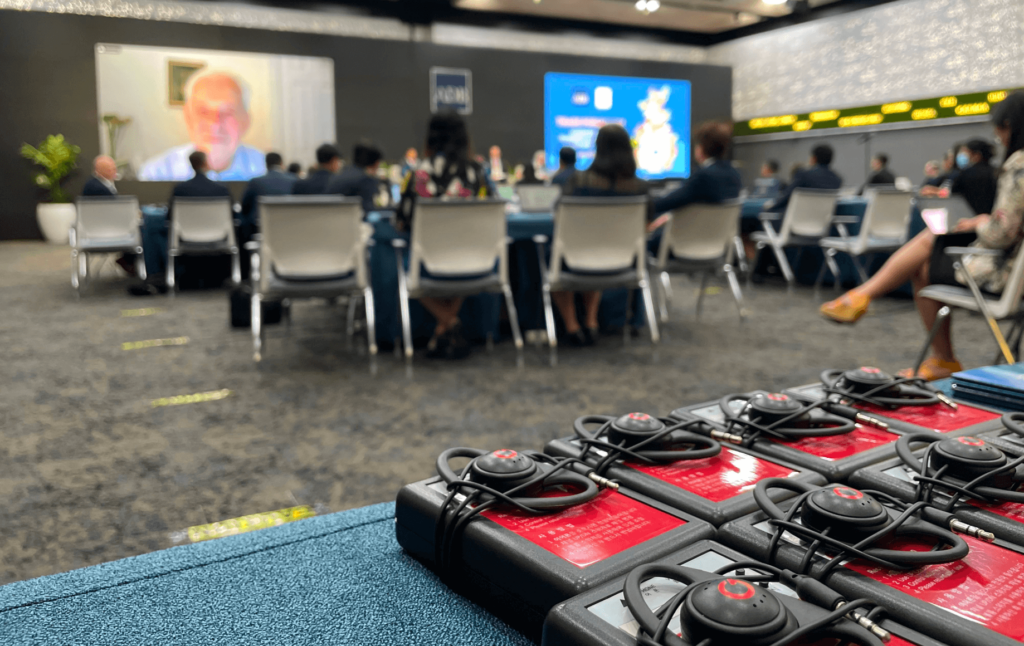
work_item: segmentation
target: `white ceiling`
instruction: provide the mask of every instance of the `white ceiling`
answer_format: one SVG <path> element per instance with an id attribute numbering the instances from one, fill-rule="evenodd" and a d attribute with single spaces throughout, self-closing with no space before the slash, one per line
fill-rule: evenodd
<path id="1" fill-rule="evenodd" d="M 661 6 L 657 11 L 645 14 L 635 8 L 635 0 L 525 0 L 454 0 L 453 5 L 461 9 L 470 10 L 525 14 L 539 17 L 602 22 L 623 25 L 714 34 L 755 24 L 765 19 L 788 15 L 791 11 L 784 5 L 769 5 L 760 0 L 660 0 Z M 837 0 L 810 0 L 811 7 L 829 4 Z"/>

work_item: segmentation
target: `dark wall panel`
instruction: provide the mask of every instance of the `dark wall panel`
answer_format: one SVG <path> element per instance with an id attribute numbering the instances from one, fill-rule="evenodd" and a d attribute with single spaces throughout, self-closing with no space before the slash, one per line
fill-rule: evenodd
<path id="1" fill-rule="evenodd" d="M 690 79 L 693 84 L 693 121 L 728 117 L 731 111 L 731 71 L 727 68 L 438 46 L 433 44 L 347 38 L 195 25 L 25 12 L 1 11 L 0 16 L 0 76 L 5 82 L 0 107 L 0 239 L 39 238 L 34 213 L 38 193 L 29 180 L 31 167 L 17 152 L 23 142 L 35 144 L 48 134 L 61 133 L 82 148 L 80 168 L 67 185 L 76 194 L 88 176 L 91 159 L 99 152 L 94 51 L 97 42 L 216 49 L 331 57 L 334 61 L 337 139 L 345 153 L 358 138 L 367 137 L 381 144 L 388 159 L 398 159 L 410 145 L 421 149 L 429 116 L 428 71 L 432 65 L 472 69 L 474 113 L 469 119 L 470 131 L 479 152 L 494 143 L 502 147 L 508 162 L 522 162 L 543 145 L 543 74 L 548 71 Z M 164 183 L 123 182 L 120 191 L 138 195 L 143 203 L 165 201 L 171 187 Z"/>

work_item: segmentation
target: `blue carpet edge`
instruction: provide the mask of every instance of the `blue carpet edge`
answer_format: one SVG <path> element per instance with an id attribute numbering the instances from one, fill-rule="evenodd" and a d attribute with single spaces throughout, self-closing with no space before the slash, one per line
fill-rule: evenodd
<path id="1" fill-rule="evenodd" d="M 0 587 L 0 613 L 28 606 L 51 602 L 114 587 L 194 569 L 301 542 L 311 540 L 381 522 L 394 521 L 395 502 L 388 502 L 297 521 L 280 526 L 194 544 L 179 546 L 61 573 L 13 583 Z"/>

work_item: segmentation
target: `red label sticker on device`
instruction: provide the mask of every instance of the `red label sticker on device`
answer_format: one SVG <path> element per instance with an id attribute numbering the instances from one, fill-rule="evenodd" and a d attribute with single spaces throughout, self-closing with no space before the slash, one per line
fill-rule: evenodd
<path id="1" fill-rule="evenodd" d="M 994 514 L 1019 522 L 1024 522 L 1024 504 L 1013 502 L 1007 502 L 991 505 L 974 500 L 968 500 L 969 504 L 976 507 Z"/>
<path id="2" fill-rule="evenodd" d="M 945 564 L 931 565 L 905 572 L 888 570 L 860 560 L 849 563 L 846 567 L 923 601 L 928 602 L 1019 641 L 1024 637 L 1024 555 L 964 535 L 971 551 L 963 560 Z M 886 543 L 885 548 L 921 551 L 931 549 L 926 543 L 897 539 Z"/>
<path id="3" fill-rule="evenodd" d="M 772 441 L 818 457 L 834 460 L 845 458 L 877 447 L 895 442 L 899 438 L 895 434 L 871 427 L 865 427 L 858 424 L 853 431 L 844 434 L 831 436 L 808 437 L 793 441 L 784 441 L 772 438 Z"/>
<path id="4" fill-rule="evenodd" d="M 866 404 L 856 404 L 857 408 L 881 417 L 900 421 L 941 432 L 953 431 L 1002 417 L 998 414 L 972 407 L 958 402 L 958 409 L 954 410 L 943 404 L 936 404 L 928 406 L 905 406 L 895 410 L 888 409 Z"/>
<path id="5" fill-rule="evenodd" d="M 665 464 L 650 465 L 628 461 L 624 462 L 625 466 L 714 502 L 720 502 L 751 490 L 761 478 L 786 478 L 797 472 L 788 468 L 760 458 L 723 447 L 719 455 L 709 458 Z"/>
<path id="6" fill-rule="evenodd" d="M 487 510 L 481 513 L 496 523 L 582 569 L 683 525 L 687 522 L 619 493 L 606 490 L 590 501 L 558 513 L 538 516 L 529 515 L 516 511 Z"/>

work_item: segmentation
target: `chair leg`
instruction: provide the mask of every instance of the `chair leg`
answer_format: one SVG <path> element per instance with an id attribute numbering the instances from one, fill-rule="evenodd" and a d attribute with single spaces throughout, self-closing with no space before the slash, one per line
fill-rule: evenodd
<path id="1" fill-rule="evenodd" d="M 241 282 L 240 254 L 237 246 L 231 250 L 232 275 L 231 277 L 233 285 L 238 286 Z"/>
<path id="2" fill-rule="evenodd" d="M 823 261 L 820 268 L 815 281 L 813 289 L 816 296 L 819 292 L 824 278 L 825 272 L 828 267 L 827 263 Z M 828 251 L 825 251 L 826 256 Z"/>
<path id="3" fill-rule="evenodd" d="M 741 323 L 745 319 L 743 297 L 739 282 L 734 268 L 729 264 L 725 264 L 722 269 L 726 274 L 733 296 L 737 306 Z"/>
<path id="4" fill-rule="evenodd" d="M 78 257 L 79 253 L 78 250 L 73 247 L 71 249 L 71 285 L 76 291 L 80 293 L 80 282 L 78 272 Z"/>
<path id="5" fill-rule="evenodd" d="M 852 261 L 857 271 L 860 280 L 860 284 L 866 283 L 869 278 L 863 265 L 858 256 L 850 254 L 851 261 Z"/>
<path id="6" fill-rule="evenodd" d="M 707 270 L 702 273 L 696 307 L 696 317 L 699 321 L 702 310 L 703 299 L 705 295 L 707 282 L 711 272 L 711 270 Z"/>
<path id="7" fill-rule="evenodd" d="M 367 286 L 364 290 L 364 306 L 366 319 L 367 331 L 368 347 L 371 357 L 375 356 L 378 351 L 375 326 L 375 309 L 373 293 L 371 287 Z"/>
<path id="8" fill-rule="evenodd" d="M 661 296 L 659 300 L 660 314 L 660 319 L 663 324 L 667 324 L 669 320 L 669 311 L 672 295 L 672 291 L 669 272 L 663 271 L 659 275 L 660 280 Z"/>
<path id="9" fill-rule="evenodd" d="M 173 294 L 175 291 L 175 260 L 176 256 L 170 252 L 167 259 L 166 278 L 166 282 L 169 294 Z"/>
<path id="10" fill-rule="evenodd" d="M 523 340 L 518 319 L 518 313 L 514 301 L 514 297 L 510 285 L 504 283 L 503 289 L 510 326 L 513 336 L 514 342 L 517 352 L 523 350 Z"/>
<path id="11" fill-rule="evenodd" d="M 346 328 L 347 348 L 350 352 L 353 347 L 353 338 L 355 330 L 355 316 L 357 304 L 357 298 L 350 296 L 347 309 L 346 322 Z"/>
<path id="12" fill-rule="evenodd" d="M 141 247 L 137 249 L 135 256 L 135 262 L 137 275 L 142 281 L 146 281 L 148 277 L 144 257 L 144 253 Z"/>
<path id="13" fill-rule="evenodd" d="M 641 276 L 640 287 L 642 291 L 651 338 L 652 345 L 660 342 L 660 333 L 658 327 L 658 322 L 656 316 L 652 292 L 648 273 L 645 270 Z"/>
<path id="14" fill-rule="evenodd" d="M 742 239 L 739 235 L 733 237 L 734 246 L 736 254 L 736 265 L 741 273 L 747 274 L 750 271 L 747 263 L 746 254 Z"/>
<path id="15" fill-rule="evenodd" d="M 78 256 L 79 260 L 79 277 L 80 283 L 86 282 L 89 278 L 89 263 L 88 252 L 79 252 Z"/>
<path id="16" fill-rule="evenodd" d="M 758 242 L 755 246 L 755 255 L 751 266 L 746 276 L 747 286 L 749 290 L 752 286 L 752 278 L 758 267 L 762 253 L 766 245 L 764 242 Z"/>
<path id="17" fill-rule="evenodd" d="M 396 259 L 398 271 L 399 297 L 400 312 L 402 321 L 404 353 L 407 362 L 411 362 L 413 355 L 413 346 L 411 334 L 411 326 L 409 306 L 409 295 L 405 270 L 402 260 L 402 254 L 400 250 L 396 255 Z"/>
<path id="18" fill-rule="evenodd" d="M 795 277 L 791 267 L 786 256 L 785 249 L 782 247 L 772 243 L 771 247 L 785 279 L 789 287 L 792 288 L 795 283 Z"/>
<path id="19" fill-rule="evenodd" d="M 264 339 L 262 325 L 262 296 L 258 293 L 254 292 L 251 297 L 251 328 L 253 344 L 254 357 L 254 361 L 259 362 L 262 358 L 262 352 Z"/>
<path id="20" fill-rule="evenodd" d="M 546 331 L 548 338 L 548 342 L 551 353 L 552 361 L 554 361 L 557 344 L 554 315 L 552 306 L 550 285 L 546 281 L 542 286 L 542 294 L 545 316 Z"/>
<path id="21" fill-rule="evenodd" d="M 831 254 L 827 253 L 825 255 L 825 262 L 828 266 L 834 278 L 834 290 L 837 292 L 841 290 L 841 274 L 839 266 L 835 259 L 836 252 L 833 249 Z"/>

